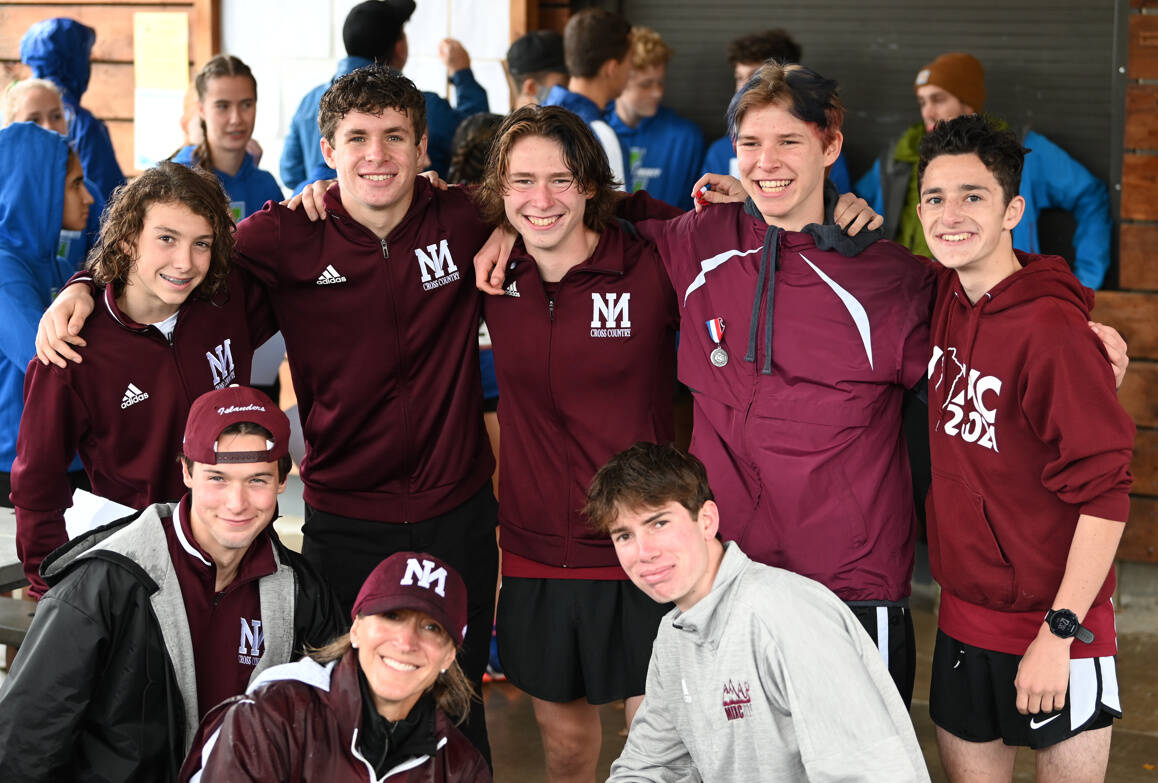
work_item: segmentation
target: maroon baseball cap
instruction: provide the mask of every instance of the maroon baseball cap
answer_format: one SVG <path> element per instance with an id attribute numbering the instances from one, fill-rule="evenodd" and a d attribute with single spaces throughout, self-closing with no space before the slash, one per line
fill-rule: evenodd
<path id="1" fill-rule="evenodd" d="M 202 394 L 191 406 L 183 439 L 183 454 L 195 462 L 206 464 L 230 464 L 264 462 L 275 462 L 288 453 L 289 421 L 285 414 L 261 391 L 245 386 L 232 386 Z M 267 440 L 267 449 L 263 451 L 217 453 L 217 440 L 226 428 L 243 421 L 261 426 L 272 434 L 272 441 Z"/>
<path id="2" fill-rule="evenodd" d="M 428 614 L 444 628 L 457 646 L 461 645 L 467 629 L 467 597 L 465 585 L 459 574 L 451 567 L 432 555 L 416 552 L 399 552 L 383 560 L 371 573 L 362 585 L 352 610 L 352 618 L 403 609 L 417 610 Z"/>

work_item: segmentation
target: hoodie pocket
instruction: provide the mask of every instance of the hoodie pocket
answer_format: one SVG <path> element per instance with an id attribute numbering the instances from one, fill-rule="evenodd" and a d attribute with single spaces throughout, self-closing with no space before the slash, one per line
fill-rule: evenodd
<path id="1" fill-rule="evenodd" d="M 989 608 L 1006 609 L 1012 604 L 1015 596 L 1014 570 L 986 514 L 984 500 L 981 495 L 957 478 L 949 476 L 934 469 L 928 509 L 929 526 L 928 530 L 930 558 L 933 575 L 941 586 L 963 600 Z"/>

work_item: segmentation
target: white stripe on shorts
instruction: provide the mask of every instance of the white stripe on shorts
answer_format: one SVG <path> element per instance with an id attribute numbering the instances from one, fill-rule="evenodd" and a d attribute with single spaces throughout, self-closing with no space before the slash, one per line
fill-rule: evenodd
<path id="1" fill-rule="evenodd" d="M 885 605 L 876 607 L 877 639 L 877 645 L 887 670 L 889 667 L 889 626 L 888 609 Z"/>
<path id="2" fill-rule="evenodd" d="M 1116 673 L 1115 661 L 1112 656 L 1096 658 L 1070 659 L 1069 693 L 1068 694 L 1071 731 L 1077 730 L 1090 720 L 1098 706 L 1099 696 L 1099 679 L 1101 680 L 1100 701 L 1102 705 L 1117 712 L 1121 712 Z"/>

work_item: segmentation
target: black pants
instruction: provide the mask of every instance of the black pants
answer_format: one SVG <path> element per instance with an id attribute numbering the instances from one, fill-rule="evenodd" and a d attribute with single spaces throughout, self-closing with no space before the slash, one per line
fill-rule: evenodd
<path id="1" fill-rule="evenodd" d="M 466 586 L 468 598 L 468 630 L 459 654 L 460 665 L 480 696 L 471 706 L 470 715 L 460 728 L 490 763 L 490 750 L 481 695 L 482 678 L 488 658 L 493 619 L 498 560 L 495 532 L 497 521 L 497 507 L 489 479 L 484 486 L 465 503 L 440 516 L 413 523 L 399 524 L 345 517 L 318 510 L 306 503 L 302 554 L 333 588 L 344 610 L 348 614 L 366 577 L 383 559 L 399 551 L 425 552 L 437 556 L 458 571 Z"/>

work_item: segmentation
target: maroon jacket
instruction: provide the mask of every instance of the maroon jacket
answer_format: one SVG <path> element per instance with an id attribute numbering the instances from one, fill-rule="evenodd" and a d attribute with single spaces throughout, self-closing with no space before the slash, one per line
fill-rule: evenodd
<path id="1" fill-rule="evenodd" d="M 247 694 L 222 703 L 206 717 L 180 774 L 180 781 L 262 781 L 350 783 L 361 782 L 387 783 L 490 783 L 492 776 L 482 756 L 440 710 L 435 710 L 434 731 L 435 754 L 409 759 L 378 778 L 357 748 L 362 716 L 362 696 L 358 678 L 356 651 L 351 650 L 339 660 L 323 666 L 308 658 L 268 669 L 249 688 Z"/>
<path id="2" fill-rule="evenodd" d="M 666 442 L 674 439 L 672 412 L 677 314 L 674 294 L 654 247 L 613 224 L 603 232 L 592 257 L 567 272 L 549 301 L 536 265 L 519 240 L 506 273 L 506 296 L 485 297 L 485 319 L 491 334 L 500 394 L 499 415 L 502 423 L 499 515 L 503 550 L 556 567 L 611 567 L 619 564 L 609 537 L 591 531 L 581 511 L 592 476 L 611 456 L 639 440 Z"/>
<path id="3" fill-rule="evenodd" d="M 250 277 L 235 271 L 229 278 L 227 292 L 210 301 L 190 297 L 180 309 L 171 344 L 155 327 L 134 323 L 117 308 L 112 286 L 98 293 L 103 298 L 80 334 L 87 340 L 83 362 L 62 368 L 30 361 L 25 382 L 25 405 L 12 475 L 12 496 L 17 516 L 17 550 L 36 597 L 47 590 L 37 571 L 46 554 L 67 541 L 63 512 L 71 505 L 72 492 L 65 474 L 74 454 L 79 453 L 96 494 L 139 510 L 153 503 L 177 500 L 186 492 L 176 457 L 180 449 L 187 414 L 192 401 L 205 392 L 248 380 L 253 350 L 275 331 L 263 294 Z"/>
<path id="4" fill-rule="evenodd" d="M 928 323 L 933 291 L 932 275 L 905 249 L 865 231 L 852 240 L 831 224 L 793 232 L 769 227 L 750 205 L 729 203 L 664 222 L 649 221 L 639 225 L 641 234 L 655 241 L 670 276 L 682 314 L 678 375 L 696 397 L 692 450 L 705 464 L 721 511 L 721 534 L 737 541 L 754 560 L 791 570 L 819 581 L 847 601 L 899 601 L 909 594 L 916 529 L 910 475 L 901 430 L 901 395 L 924 377 L 928 346 Z M 723 344 L 730 358 L 722 368 L 709 361 L 715 347 L 704 322 L 724 318 Z"/>
<path id="5" fill-rule="evenodd" d="M 1036 635 L 1062 581 L 1079 516 L 1083 514 L 1125 523 L 1129 513 L 1130 465 L 1136 428 L 1119 402 L 1104 351 L 1087 325 L 1095 294 L 1079 282 L 1062 258 L 1016 253 L 1023 268 L 1001 281 L 972 305 L 954 272 L 940 267 L 932 330 L 932 356 L 929 367 L 930 446 L 934 472 L 927 506 L 931 571 L 943 589 L 940 626 L 946 633 L 967 644 L 1021 656 Z M 1094 644 L 1072 644 L 1073 657 L 1113 655 L 1116 651 L 1111 597 L 1116 581 L 1111 567 L 1084 622 L 1097 635 Z"/>
<path id="6" fill-rule="evenodd" d="M 271 202 L 237 227 L 237 263 L 253 272 L 267 288 L 286 344 L 307 447 L 301 469 L 306 503 L 337 515 L 399 523 L 430 518 L 462 504 L 490 478 L 494 464 L 483 426 L 481 384 L 477 352 L 479 296 L 473 284 L 473 257 L 489 234 L 468 194 L 458 189 L 440 192 L 420 177 L 409 212 L 384 241 L 349 216 L 334 188 L 325 195 L 328 219 L 312 223 L 304 214 Z"/>

